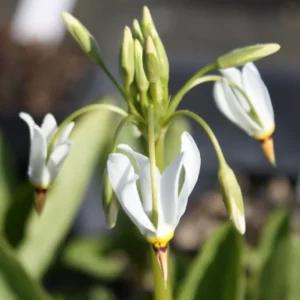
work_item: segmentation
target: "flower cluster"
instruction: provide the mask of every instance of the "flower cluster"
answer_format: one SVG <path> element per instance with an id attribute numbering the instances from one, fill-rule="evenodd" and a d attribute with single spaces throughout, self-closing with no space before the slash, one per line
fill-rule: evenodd
<path id="1" fill-rule="evenodd" d="M 201 125 L 208 135 L 215 149 L 219 164 L 218 176 L 223 199 L 230 218 L 237 229 L 242 235 L 245 231 L 245 224 L 243 200 L 242 194 L 234 173 L 227 163 L 215 135 L 205 121 L 195 113 L 185 110 L 177 110 L 179 104 L 187 92 L 196 86 L 208 81 L 215 81 L 213 93 L 217 107 L 230 120 L 252 137 L 260 142 L 265 153 L 270 162 L 275 165 L 272 135 L 275 129 L 274 114 L 268 91 L 257 69 L 252 62 L 278 51 L 280 46 L 276 44 L 255 45 L 241 48 L 228 53 L 218 58 L 195 74 L 174 96 L 170 97 L 168 89 L 169 77 L 169 63 L 165 49 L 156 29 L 148 8 L 144 7 L 142 21 L 133 20 L 132 30 L 126 26 L 120 50 L 120 75 L 122 83 L 118 83 L 105 65 L 100 48 L 94 38 L 82 24 L 69 14 L 64 13 L 63 17 L 70 32 L 88 57 L 104 71 L 119 91 L 128 106 L 127 112 L 109 104 L 96 104 L 85 107 L 69 116 L 58 129 L 54 116 L 47 114 L 40 128 L 28 114 L 21 113 L 20 117 L 29 125 L 31 145 L 28 173 L 29 178 L 36 190 L 37 197 L 36 204 L 39 213 L 43 209 L 45 192 L 55 180 L 69 152 L 70 146 L 69 136 L 74 126 L 73 120 L 86 112 L 98 109 L 108 109 L 124 117 L 116 131 L 104 178 L 103 204 L 110 228 L 115 226 L 118 206 L 117 201 L 148 242 L 152 244 L 165 281 L 167 280 L 167 247 L 182 216 L 186 209 L 188 199 L 198 179 L 201 161 L 198 148 L 190 133 L 184 132 L 181 137 L 181 151 L 169 166 L 165 166 L 163 146 L 166 133 L 171 123 L 178 117 L 189 117 Z M 147 145 L 147 156 L 136 152 L 128 145 L 118 144 L 118 136 L 127 122 L 137 127 Z M 220 70 L 222 76 L 204 75 L 213 70 Z M 241 71 L 236 68 L 244 65 Z"/>

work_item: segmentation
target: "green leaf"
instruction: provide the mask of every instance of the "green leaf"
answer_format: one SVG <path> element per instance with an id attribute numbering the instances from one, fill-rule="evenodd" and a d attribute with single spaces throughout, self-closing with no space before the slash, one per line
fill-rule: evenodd
<path id="1" fill-rule="evenodd" d="M 69 267 L 82 271 L 96 277 L 100 277 L 102 279 L 114 279 L 120 276 L 124 271 L 126 267 L 126 261 L 123 257 L 118 257 L 109 252 L 110 248 L 110 241 L 108 237 L 101 238 L 97 237 L 88 237 L 86 238 L 79 238 L 75 240 L 68 244 L 64 252 L 62 259 L 65 264 Z"/>
<path id="2" fill-rule="evenodd" d="M 97 111 L 81 118 L 77 123 L 71 138 L 73 144 L 70 153 L 64 164 L 61 172 L 52 188 L 49 192 L 45 208 L 41 216 L 38 216 L 34 210 L 27 225 L 24 239 L 18 250 L 18 258 L 30 275 L 36 278 L 40 278 L 46 270 L 56 253 L 57 249 L 67 234 L 80 206 L 94 170 L 104 150 L 106 142 L 114 127 L 112 115 L 109 111 Z"/>
<path id="3" fill-rule="evenodd" d="M 299 239 L 292 234 L 289 222 L 289 214 L 287 210 L 279 210 L 272 214 L 267 223 L 262 235 L 258 253 L 259 259 L 256 271 L 253 277 L 252 296 L 250 293 L 251 299 L 266 300 L 279 300 L 283 299 L 292 300 L 296 300 L 299 298 L 300 288 L 299 284 L 300 280 L 300 254 L 299 250 L 300 244 Z"/>
<path id="4" fill-rule="evenodd" d="M 31 279 L 21 266 L 15 257 L 13 252 L 2 238 L 0 240 L 0 299 L 7 300 L 45 300 L 49 299 L 49 298 L 34 280 Z"/>
<path id="5" fill-rule="evenodd" d="M 196 299 L 215 300 L 238 300 L 243 299 L 243 287 L 244 281 L 242 263 L 242 255 L 243 251 L 242 244 L 242 238 L 232 226 L 228 224 L 225 224 L 214 233 L 205 244 L 201 252 L 200 251 L 188 270 L 179 292 L 178 300 L 192 300 Z"/>
<path id="6" fill-rule="evenodd" d="M 12 188 L 14 188 L 16 183 L 16 171 L 13 158 L 9 148 L 1 131 L 0 134 L 0 234 L 3 234 L 4 226 L 5 224 L 6 214 L 12 202 L 13 198 Z"/>

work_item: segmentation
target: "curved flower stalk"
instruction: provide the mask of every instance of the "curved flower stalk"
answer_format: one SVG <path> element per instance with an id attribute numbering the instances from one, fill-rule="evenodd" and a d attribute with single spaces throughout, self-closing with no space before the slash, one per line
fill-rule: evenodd
<path id="1" fill-rule="evenodd" d="M 244 90 L 248 97 L 247 99 L 236 89 L 225 80 L 216 82 L 214 86 L 214 96 L 216 104 L 220 111 L 230 120 L 242 129 L 248 134 L 260 142 L 267 157 L 272 164 L 275 164 L 275 159 L 273 146 L 272 135 L 275 129 L 274 114 L 272 105 L 269 93 L 257 69 L 253 63 L 247 63 L 241 71 L 236 68 L 231 68 L 220 70 L 220 71 L 224 77 L 234 83 L 239 87 Z"/>
<path id="2" fill-rule="evenodd" d="M 50 153 L 47 150 L 50 142 L 57 129 L 57 123 L 52 114 L 47 114 L 44 119 L 40 127 L 36 124 L 31 116 L 27 113 L 21 112 L 19 115 L 27 124 L 29 128 L 30 138 L 30 153 L 28 171 L 28 176 L 30 181 L 35 188 L 36 200 L 36 209 L 38 213 L 41 213 L 45 204 L 45 195 L 49 187 L 55 180 L 70 150 L 71 143 L 68 138 L 74 126 L 74 122 L 70 122 L 63 130 L 56 141 Z"/>
<path id="3" fill-rule="evenodd" d="M 124 153 L 118 153 L 110 154 L 107 165 L 108 174 L 114 191 L 122 207 L 129 217 L 135 224 L 148 242 L 152 244 L 154 249 L 165 280 L 167 280 L 167 263 L 166 254 L 168 242 L 172 239 L 175 230 L 181 217 L 186 209 L 188 198 L 194 187 L 199 176 L 201 160 L 198 148 L 190 134 L 183 132 L 181 139 L 181 152 L 173 162 L 161 174 L 156 167 L 157 205 L 157 225 L 152 221 L 153 209 L 153 202 L 151 184 L 150 162 L 149 158 L 134 151 L 127 145 L 122 144 L 118 146 L 118 150 Z M 180 178 L 182 171 L 184 174 L 184 180 L 182 185 L 180 185 Z"/>

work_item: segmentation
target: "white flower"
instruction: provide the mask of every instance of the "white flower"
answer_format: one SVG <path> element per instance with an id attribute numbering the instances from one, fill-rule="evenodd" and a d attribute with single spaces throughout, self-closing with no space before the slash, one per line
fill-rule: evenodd
<path id="1" fill-rule="evenodd" d="M 271 136 L 275 129 L 274 116 L 272 105 L 268 91 L 257 69 L 253 63 L 248 63 L 243 67 L 242 71 L 236 68 L 231 68 L 220 70 L 220 71 L 225 78 L 233 82 L 238 86 L 245 91 L 250 101 L 250 104 L 241 93 L 236 89 L 230 86 L 226 80 L 216 82 L 214 86 L 214 96 L 217 106 L 223 114 L 227 117 L 234 123 L 245 131 L 251 136 L 258 140 L 264 140 Z"/>
<path id="2" fill-rule="evenodd" d="M 68 138 L 74 126 L 74 122 L 69 123 L 63 130 L 52 149 L 51 153 L 47 154 L 47 149 L 50 141 L 57 129 L 57 124 L 55 119 L 52 114 L 47 114 L 44 119 L 41 126 L 36 125 L 32 117 L 28 113 L 21 112 L 19 115 L 28 125 L 30 133 L 30 152 L 28 172 L 29 179 L 36 189 L 46 190 L 49 186 L 55 180 L 70 149 L 71 143 Z"/>
<path id="3" fill-rule="evenodd" d="M 126 154 L 119 153 L 111 154 L 108 159 L 107 168 L 110 180 L 113 188 L 122 207 L 129 217 L 135 224 L 148 241 L 157 246 L 166 246 L 167 242 L 172 238 L 177 225 L 186 208 L 188 198 L 194 187 L 199 176 L 201 159 L 198 148 L 190 134 L 183 132 L 181 139 L 181 152 L 173 162 L 164 171 L 162 175 L 156 167 L 157 200 L 158 210 L 158 223 L 156 228 L 150 219 L 152 210 L 152 195 L 150 169 L 150 161 L 148 157 L 135 152 L 127 145 L 119 145 L 117 148 Z M 180 174 L 184 169 L 184 180 L 181 188 L 179 182 Z"/>

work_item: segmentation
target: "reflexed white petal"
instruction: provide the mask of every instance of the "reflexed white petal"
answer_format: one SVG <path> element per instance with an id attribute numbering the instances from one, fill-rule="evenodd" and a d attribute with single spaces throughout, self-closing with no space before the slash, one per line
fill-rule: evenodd
<path id="1" fill-rule="evenodd" d="M 225 81 L 222 82 L 222 83 L 225 94 L 227 98 L 227 102 L 236 120 L 236 125 L 237 125 L 248 133 L 249 135 L 253 135 L 253 133 L 261 131 L 261 129 L 259 125 L 253 121 L 241 106 L 239 102 L 237 101 L 236 97 L 229 86 L 229 84 Z"/>
<path id="2" fill-rule="evenodd" d="M 226 78 L 233 82 L 238 86 L 241 88 L 243 88 L 243 84 L 241 71 L 239 69 L 235 68 L 227 68 L 229 69 L 220 70 L 220 71 L 223 75 Z M 250 107 L 246 99 L 245 98 L 238 90 L 231 87 L 235 96 L 240 103 L 242 107 L 245 111 L 249 111 L 250 109 Z"/>
<path id="3" fill-rule="evenodd" d="M 35 124 L 35 123 L 32 117 L 27 113 L 21 112 L 19 115 L 20 118 L 24 120 L 27 124 L 29 128 L 30 136 L 30 140 L 32 140 L 33 136 L 33 132 Z"/>
<path id="4" fill-rule="evenodd" d="M 52 136 L 57 128 L 57 124 L 55 119 L 53 115 L 49 113 L 44 117 L 43 123 L 42 121 L 41 129 L 44 134 L 46 138 L 47 142 L 49 142 Z"/>
<path id="5" fill-rule="evenodd" d="M 50 179 L 53 183 L 61 169 L 62 165 L 66 158 L 69 152 L 71 144 L 70 142 L 66 142 L 55 146 L 55 147 L 49 158 L 49 160 L 47 165 L 50 175 Z"/>
<path id="6" fill-rule="evenodd" d="M 182 188 L 180 192 L 178 206 L 178 221 L 185 211 L 186 209 L 188 198 L 192 191 L 196 183 L 199 176 L 200 169 L 201 163 L 201 158 L 199 150 L 193 138 L 188 132 L 184 132 L 181 137 L 181 150 L 184 154 L 183 164 L 185 172 L 185 177 L 184 182 Z"/>
<path id="7" fill-rule="evenodd" d="M 150 162 L 149 158 L 141 154 L 136 152 L 129 146 L 124 144 L 120 144 L 117 148 L 123 151 L 126 155 L 131 156 L 134 158 L 138 166 L 138 170 L 137 171 L 139 174 L 142 201 L 145 212 L 149 215 L 149 214 L 152 210 L 152 194 L 151 179 L 150 166 Z M 156 167 L 156 174 L 157 188 L 159 188 L 161 175 L 158 169 Z"/>
<path id="8" fill-rule="evenodd" d="M 33 136 L 30 149 L 29 167 L 28 172 L 30 178 L 33 183 L 44 186 L 49 184 L 49 175 L 46 169 L 47 146 L 45 138 L 40 128 L 36 124 L 33 128 Z"/>
<path id="9" fill-rule="evenodd" d="M 264 128 L 274 124 L 274 114 L 269 94 L 267 89 L 257 70 L 253 64 L 246 64 L 242 71 L 243 77 L 243 82 L 245 91 L 250 99 L 253 106 L 262 123 Z"/>
<path id="10" fill-rule="evenodd" d="M 160 197 L 161 205 L 159 205 L 162 209 L 159 213 L 158 231 L 160 231 L 163 224 L 168 224 L 173 226 L 173 231 L 177 225 L 178 207 L 178 199 L 179 179 L 185 153 L 180 153 L 177 157 L 165 170 L 162 175 L 161 181 L 160 192 L 161 196 Z"/>
<path id="11" fill-rule="evenodd" d="M 75 124 L 74 122 L 70 122 L 69 124 L 65 126 L 58 138 L 58 142 L 59 144 L 64 142 L 67 141 L 70 134 L 73 129 Z"/>
<path id="12" fill-rule="evenodd" d="M 156 230 L 154 226 L 145 212 L 143 208 L 142 203 L 139 196 L 136 184 L 138 177 L 134 172 L 133 166 L 132 166 L 128 157 L 122 154 L 110 154 L 107 164 L 107 169 L 108 173 L 113 189 L 116 194 L 119 201 L 123 209 L 140 230 L 143 235 L 145 232 L 149 231 L 155 234 Z"/>
<path id="13" fill-rule="evenodd" d="M 223 86 L 221 82 L 216 82 L 214 85 L 213 91 L 213 95 L 217 106 L 220 111 L 231 121 L 234 123 L 238 123 L 237 122 L 227 102 L 227 99 L 224 91 Z"/>

